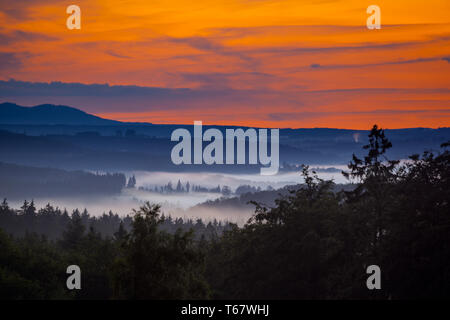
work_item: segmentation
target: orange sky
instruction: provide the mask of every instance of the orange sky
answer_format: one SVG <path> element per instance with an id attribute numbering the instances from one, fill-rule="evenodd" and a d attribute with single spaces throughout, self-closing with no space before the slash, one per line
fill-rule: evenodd
<path id="1" fill-rule="evenodd" d="M 312 0 L 279 1 L 263 0 L 155 1 L 149 0 L 77 0 L 70 2 L 56 0 L 18 1 L 0 0 L 0 80 L 14 79 L 29 82 L 49 82 L 53 81 L 166 88 L 168 92 L 139 94 L 124 90 L 114 96 L 107 94 L 61 93 L 56 86 L 51 86 L 49 93 L 2 93 L 0 100 L 32 105 L 42 103 L 67 104 L 98 115 L 118 120 L 160 123 L 190 123 L 198 119 L 207 124 L 220 124 L 277 127 L 330 127 L 367 129 L 375 123 L 388 128 L 450 126 L 450 0 L 398 0 L 394 1 Z M 66 25 L 66 8 L 70 3 L 81 7 L 81 30 L 67 30 Z M 369 30 L 365 27 L 367 16 L 366 9 L 371 3 L 381 7 L 381 30 Z M 187 92 L 172 93 L 175 88 L 189 88 Z"/>

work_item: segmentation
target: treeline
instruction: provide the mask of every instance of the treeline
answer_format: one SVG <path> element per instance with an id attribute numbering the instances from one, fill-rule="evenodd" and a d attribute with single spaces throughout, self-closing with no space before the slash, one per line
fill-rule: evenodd
<path id="1" fill-rule="evenodd" d="M 22 206 L 18 209 L 11 208 L 5 198 L 0 205 L 0 229 L 17 238 L 23 237 L 31 234 L 35 234 L 43 237 L 49 240 L 54 241 L 61 239 L 67 227 L 77 221 L 82 225 L 85 230 L 92 229 L 104 238 L 113 238 L 115 233 L 122 227 L 125 231 L 129 232 L 132 228 L 133 217 L 129 214 L 122 218 L 117 214 L 110 211 L 99 216 L 91 216 L 86 208 L 83 210 L 75 209 L 70 213 L 65 209 L 61 209 L 48 204 L 44 208 L 37 209 L 33 201 L 29 202 L 25 200 Z M 228 222 L 217 221 L 216 219 L 207 222 L 200 219 L 184 219 L 180 217 L 175 218 L 162 214 L 159 226 L 160 230 L 173 234 L 178 230 L 187 231 L 193 230 L 197 240 L 202 237 L 209 238 L 221 234 L 231 226 Z"/>
<path id="2" fill-rule="evenodd" d="M 180 193 L 198 192 L 209 193 L 221 193 L 225 196 L 229 196 L 232 192 L 230 188 L 226 185 L 221 187 L 219 184 L 217 187 L 209 188 L 198 185 L 192 184 L 189 181 L 184 184 L 179 179 L 175 187 L 174 187 L 170 181 L 166 185 L 150 187 L 144 187 L 142 186 L 138 188 L 140 190 L 159 193 L 165 194 Z"/>
<path id="3" fill-rule="evenodd" d="M 336 191 L 333 182 L 320 179 L 305 167 L 301 170 L 306 182 L 302 187 L 293 189 L 276 200 L 272 208 L 256 202 L 255 215 L 241 228 L 231 224 L 223 233 L 207 237 L 194 237 L 194 230 L 171 233 L 161 229 L 165 220 L 160 214 L 159 206 L 147 203 L 130 216 L 128 232 L 122 221 L 112 237 L 104 237 L 92 226 L 88 230 L 77 215 L 71 218 L 59 239 L 52 241 L 33 233 L 20 237 L 8 236 L 4 231 L 0 232 L 0 294 L 2 298 L 151 299 L 388 299 L 449 298 L 450 294 L 450 169 L 449 143 L 443 144 L 443 151 L 413 155 L 407 162 L 391 161 L 385 158 L 385 152 L 392 146 L 382 131 L 375 126 L 370 133 L 365 158 L 353 157 L 345 174 L 354 185 L 351 189 Z M 69 264 L 79 265 L 82 271 L 82 290 L 65 290 L 66 269 Z M 380 290 L 368 290 L 366 268 L 371 265 L 380 266 L 382 283 Z"/>
<path id="4" fill-rule="evenodd" d="M 170 181 L 166 185 L 149 187 L 140 186 L 138 189 L 140 190 L 159 193 L 165 194 L 178 193 L 200 192 L 205 193 L 220 193 L 225 196 L 228 196 L 233 194 L 237 195 L 241 195 L 247 193 L 254 193 L 262 191 L 261 187 L 257 187 L 249 185 L 239 185 L 233 193 L 232 189 L 228 186 L 219 186 L 210 188 L 199 185 L 191 184 L 190 182 L 182 183 L 179 179 L 175 187 Z M 127 187 L 134 187 L 136 183 L 135 177 L 134 176 L 130 178 Z M 272 191 L 275 189 L 269 185 L 266 190 Z"/>
<path id="5" fill-rule="evenodd" d="M 204 277 L 204 266 L 205 258 L 203 250 L 207 248 L 207 243 L 232 227 L 232 225 L 215 221 L 204 223 L 200 220 L 192 220 L 174 219 L 160 215 L 160 206 L 147 203 L 138 210 L 133 210 L 133 217 L 128 216 L 122 219 L 111 213 L 98 218 L 92 217 L 85 211 L 81 213 L 75 209 L 71 215 L 49 205 L 36 212 L 33 203 L 25 203 L 20 210 L 11 209 L 4 200 L 0 207 L 1 228 L 0 229 L 0 299 L 143 299 L 210 298 L 211 291 Z M 66 289 L 66 267 L 74 264 L 80 266 L 82 273 L 82 290 L 70 291 Z M 25 234 L 13 236 L 4 230 L 9 230 L 16 233 L 25 230 Z"/>
<path id="6" fill-rule="evenodd" d="M 0 162 L 0 195 L 12 199 L 18 199 L 42 197 L 49 197 L 68 196 L 72 197 L 83 196 L 92 196 L 118 194 L 125 187 L 126 179 L 125 175 L 121 173 L 116 173 L 96 174 L 83 171 L 67 171 L 59 169 L 30 167 Z"/>

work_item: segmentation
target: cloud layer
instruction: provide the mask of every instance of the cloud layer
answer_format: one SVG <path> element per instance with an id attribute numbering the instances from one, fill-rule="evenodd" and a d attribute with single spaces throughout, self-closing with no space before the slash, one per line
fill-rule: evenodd
<path id="1" fill-rule="evenodd" d="M 184 0 L 164 1 L 152 3 L 142 0 L 123 1 L 115 0 L 78 0 L 82 15 L 82 30 L 68 30 L 65 25 L 67 4 L 58 0 L 22 1 L 0 1 L 0 18 L 4 22 L 0 32 L 0 99 L 31 105 L 42 103 L 66 104 L 97 114 L 120 120 L 187 123 L 197 120 L 221 124 L 239 124 L 278 127 L 332 127 L 365 128 L 376 122 L 386 127 L 436 126 L 450 126 L 448 113 L 450 73 L 450 21 L 448 17 L 450 2 L 434 0 L 425 2 L 417 0 L 381 1 L 382 30 L 368 30 L 365 26 L 366 16 L 365 5 L 359 1 L 287 1 L 200 0 L 195 2 Z"/>

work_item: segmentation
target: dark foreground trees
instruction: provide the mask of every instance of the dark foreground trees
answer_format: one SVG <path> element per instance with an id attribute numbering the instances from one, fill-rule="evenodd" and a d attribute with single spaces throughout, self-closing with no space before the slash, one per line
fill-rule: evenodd
<path id="1" fill-rule="evenodd" d="M 306 299 L 323 298 L 375 298 L 386 299 L 450 297 L 450 182 L 450 154 L 445 143 L 441 153 L 425 152 L 422 156 L 414 155 L 406 162 L 390 161 L 384 157 L 384 153 L 391 145 L 384 135 L 384 131 L 374 126 L 369 136 L 368 153 L 364 159 L 353 157 L 346 175 L 356 186 L 352 192 L 332 193 L 332 182 L 319 179 L 304 168 L 305 185 L 287 197 L 278 200 L 274 209 L 258 205 L 253 219 L 243 228 L 228 232 L 218 241 L 212 243 L 208 261 L 207 275 L 216 298 Z M 382 290 L 368 290 L 366 286 L 366 267 L 373 264 L 380 266 L 382 277 Z"/>
<path id="2" fill-rule="evenodd" d="M 257 298 L 266 299 L 379 299 L 450 298 L 450 169 L 450 154 L 445 143 L 441 152 L 425 152 L 422 156 L 414 155 L 407 161 L 390 161 L 385 158 L 385 151 L 391 146 L 383 131 L 375 126 L 370 133 L 367 156 L 362 159 L 353 157 L 346 175 L 354 187 L 337 193 L 332 182 L 320 179 L 306 167 L 301 171 L 306 182 L 287 196 L 279 198 L 271 209 L 257 203 L 254 217 L 242 228 L 230 225 L 225 228 L 216 224 L 206 226 L 201 222 L 189 225 L 202 232 L 201 236 L 192 231 L 175 230 L 184 225 L 162 217 L 156 205 L 146 204 L 134 213 L 133 217 L 122 220 L 111 215 L 102 223 L 76 211 L 71 217 L 66 214 L 54 214 L 51 207 L 41 209 L 37 215 L 33 204 L 27 203 L 21 210 L 12 211 L 5 201 L 0 207 L 0 217 L 6 227 L 18 232 L 19 227 L 43 230 L 39 221 L 66 221 L 65 230 L 52 240 L 37 235 L 24 233 L 15 238 L 0 230 L 0 298 L 150 299 L 220 298 L 241 299 Z M 66 269 L 69 264 L 78 264 L 82 271 L 82 291 L 68 291 L 65 287 Z M 368 290 L 366 286 L 366 267 L 377 264 L 381 269 L 381 290 Z M 112 222 L 116 232 L 99 233 L 95 226 L 110 225 L 107 221 Z"/>
<path id="3" fill-rule="evenodd" d="M 160 215 L 160 206 L 147 203 L 135 211 L 131 232 L 119 239 L 122 254 L 117 257 L 113 265 L 113 280 L 114 298 L 151 299 L 202 299 L 207 298 L 209 293 L 207 284 L 203 277 L 203 256 L 194 242 L 193 231 L 185 232 L 178 230 L 173 234 L 159 230 L 159 226 L 164 220 Z"/>
<path id="4" fill-rule="evenodd" d="M 104 236 L 91 226 L 88 231 L 83 221 L 91 219 L 86 213 L 80 214 L 76 209 L 67 220 L 67 225 L 59 240 L 50 240 L 45 236 L 40 236 L 35 233 L 28 233 L 16 239 L 0 229 L 0 299 L 167 299 L 208 298 L 210 293 L 209 288 L 204 278 L 204 254 L 200 249 L 199 242 L 194 239 L 194 230 L 184 231 L 180 228 L 172 234 L 162 229 L 169 229 L 174 223 L 160 216 L 159 206 L 147 203 L 138 210 L 134 210 L 130 231 L 126 231 L 124 223 L 120 223 L 113 237 Z M 78 265 L 82 273 L 82 290 L 69 291 L 66 287 L 66 268 L 70 265 Z M 4 201 L 0 214 L 22 218 L 25 213 L 11 211 Z M 34 215 L 34 222 L 44 219 L 45 215 Z M 207 234 L 207 226 L 201 230 L 204 238 Z M 222 224 L 217 224 L 218 230 L 222 228 Z M 189 220 L 186 225 L 192 225 Z"/>

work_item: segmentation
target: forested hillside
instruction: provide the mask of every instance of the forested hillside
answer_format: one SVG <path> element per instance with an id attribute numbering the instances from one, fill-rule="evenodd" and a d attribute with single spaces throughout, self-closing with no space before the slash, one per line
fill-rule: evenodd
<path id="1" fill-rule="evenodd" d="M 1 181 L 0 188 L 0 197 L 4 197 L 10 199 L 24 199 L 28 198 L 68 196 L 74 197 L 81 196 L 89 196 L 110 195 L 119 194 L 126 183 L 126 179 L 125 175 L 120 173 L 106 174 L 97 174 L 81 171 L 68 171 L 50 168 L 38 168 L 5 163 L 0 162 L 0 177 Z"/>

